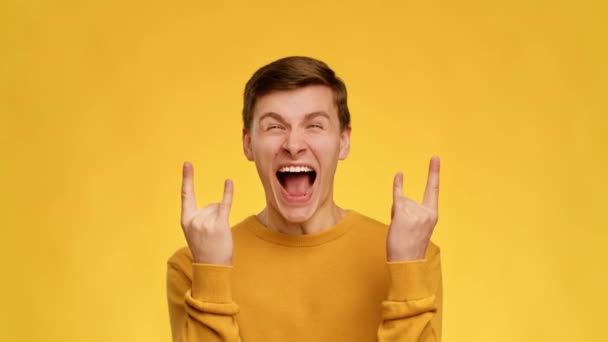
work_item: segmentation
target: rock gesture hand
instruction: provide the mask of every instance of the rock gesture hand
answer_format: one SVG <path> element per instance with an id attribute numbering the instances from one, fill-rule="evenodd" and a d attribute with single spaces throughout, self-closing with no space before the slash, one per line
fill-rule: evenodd
<path id="1" fill-rule="evenodd" d="M 233 247 L 232 235 L 229 223 L 229 216 L 232 202 L 233 192 L 233 184 L 231 180 L 227 179 L 224 184 L 224 192 L 222 202 L 218 203 L 212 203 L 201 209 L 198 209 L 195 196 L 193 180 L 194 174 L 192 163 L 185 162 L 183 166 L 183 173 L 181 197 L 182 201 L 181 212 L 181 225 L 186 239 L 195 263 L 216 264 L 230 265 L 232 263 Z"/>
<path id="2" fill-rule="evenodd" d="M 428 177 L 425 191 L 423 199 L 420 204 L 405 196 L 402 189 L 403 185 L 403 173 L 397 173 L 394 178 L 393 193 L 393 202 L 391 214 L 391 222 L 387 238 L 387 261 L 400 261 L 419 260 L 424 259 L 427 246 L 430 240 L 433 231 L 438 219 L 439 172 L 440 168 L 440 162 L 439 157 L 433 156 L 430 161 Z"/>

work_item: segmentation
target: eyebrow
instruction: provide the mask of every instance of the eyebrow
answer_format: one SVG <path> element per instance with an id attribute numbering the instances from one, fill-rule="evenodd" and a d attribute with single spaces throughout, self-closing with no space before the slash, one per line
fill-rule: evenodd
<path id="1" fill-rule="evenodd" d="M 263 114 L 262 114 L 258 120 L 260 122 L 267 117 L 272 118 L 282 123 L 286 123 L 286 122 L 283 117 L 279 114 L 274 112 L 267 112 Z M 315 117 L 320 116 L 324 117 L 328 120 L 330 120 L 330 117 L 326 112 L 322 111 L 317 111 L 306 114 L 304 120 L 310 120 Z"/>
<path id="2" fill-rule="evenodd" d="M 258 122 L 260 122 L 266 118 L 272 118 L 276 120 L 282 122 L 280 123 L 285 123 L 285 121 L 281 115 L 274 112 L 266 112 L 259 117 Z"/>
<path id="3" fill-rule="evenodd" d="M 309 120 L 318 116 L 320 116 L 324 117 L 328 120 L 330 120 L 330 117 L 326 112 L 322 111 L 317 111 L 315 112 L 309 113 L 305 115 L 305 120 Z"/>

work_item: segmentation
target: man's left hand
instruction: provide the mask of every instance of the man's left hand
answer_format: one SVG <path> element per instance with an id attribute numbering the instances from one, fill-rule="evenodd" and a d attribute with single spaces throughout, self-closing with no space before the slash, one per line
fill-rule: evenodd
<path id="1" fill-rule="evenodd" d="M 387 240 L 387 261 L 404 261 L 424 259 L 427 246 L 430 240 L 433 231 L 438 219 L 439 169 L 440 171 L 440 162 L 439 157 L 433 156 L 430 161 L 428 177 L 425 191 L 422 203 L 419 204 L 415 201 L 403 195 L 403 173 L 397 173 L 394 178 L 393 199 L 393 204 L 391 214 L 391 223 L 389 229 Z"/>

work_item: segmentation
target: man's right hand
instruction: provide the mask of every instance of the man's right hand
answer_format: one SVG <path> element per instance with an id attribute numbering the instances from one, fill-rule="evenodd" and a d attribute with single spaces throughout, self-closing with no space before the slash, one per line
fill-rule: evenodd
<path id="1" fill-rule="evenodd" d="M 231 180 L 227 179 L 224 184 L 224 191 L 223 198 L 221 203 L 212 203 L 201 209 L 198 209 L 194 192 L 193 175 L 193 167 L 191 163 L 185 162 L 183 166 L 181 224 L 189 247 L 195 263 L 214 264 L 221 264 L 228 265 L 232 264 L 233 246 L 232 235 L 229 223 L 229 215 L 231 207 L 233 194 L 233 184 Z"/>

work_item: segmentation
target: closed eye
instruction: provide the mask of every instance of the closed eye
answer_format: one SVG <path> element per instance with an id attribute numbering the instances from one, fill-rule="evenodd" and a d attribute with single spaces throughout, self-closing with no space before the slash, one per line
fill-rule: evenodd
<path id="1" fill-rule="evenodd" d="M 270 125 L 266 127 L 266 131 L 267 130 L 282 129 L 282 126 L 278 125 Z"/>

